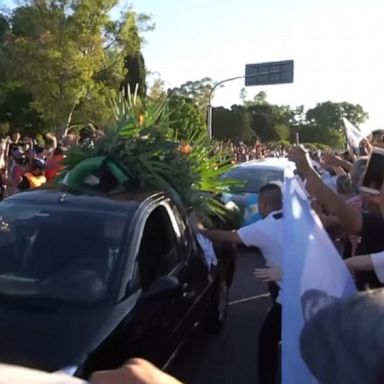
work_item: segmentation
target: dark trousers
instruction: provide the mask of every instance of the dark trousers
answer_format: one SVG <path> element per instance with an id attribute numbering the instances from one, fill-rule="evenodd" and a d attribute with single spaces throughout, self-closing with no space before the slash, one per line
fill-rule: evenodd
<path id="1" fill-rule="evenodd" d="M 281 340 L 281 327 L 282 309 L 281 305 L 276 302 L 274 302 L 267 314 L 258 337 L 258 384 L 275 384 L 279 361 L 279 343 Z"/>

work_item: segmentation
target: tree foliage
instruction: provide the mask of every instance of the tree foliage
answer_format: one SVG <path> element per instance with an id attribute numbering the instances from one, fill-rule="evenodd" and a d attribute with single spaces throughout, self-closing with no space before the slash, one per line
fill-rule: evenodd
<path id="1" fill-rule="evenodd" d="M 31 96 L 30 108 L 42 117 L 46 125 L 51 128 L 64 128 L 74 123 L 92 121 L 104 124 L 112 119 L 108 102 L 120 89 L 126 74 L 126 59 L 131 53 L 139 56 L 140 42 L 139 32 L 145 30 L 148 19 L 135 14 L 130 10 L 123 12 L 118 19 L 112 19 L 111 12 L 117 4 L 118 0 L 26 0 L 4 18 L 11 28 L 6 33 L 6 42 L 0 45 L 0 64 L 7 75 L 0 92 L 0 101 L 6 99 L 9 92 L 21 92 Z"/>
<path id="2" fill-rule="evenodd" d="M 256 137 L 265 142 L 294 141 L 296 133 L 299 133 L 302 142 L 313 142 L 337 148 L 343 148 L 345 139 L 341 123 L 344 116 L 357 126 L 367 119 L 368 115 L 360 105 L 355 105 L 347 102 L 337 103 L 330 102 L 320 103 L 305 113 L 304 106 L 293 107 L 268 103 L 266 92 L 260 92 L 251 100 L 244 100 L 244 106 L 233 106 L 229 109 L 220 107 L 214 109 L 213 118 L 213 135 L 220 140 L 231 140 L 252 143 Z"/>
<path id="3" fill-rule="evenodd" d="M 182 140 L 188 140 L 192 132 L 200 133 L 207 132 L 207 126 L 204 117 L 197 106 L 192 99 L 180 96 L 169 91 L 168 98 L 168 103 L 170 124 L 170 128 L 176 133 L 178 138 Z"/>
<path id="4" fill-rule="evenodd" d="M 164 80 L 163 80 L 158 72 L 148 72 L 147 82 L 148 86 L 148 92 L 147 96 L 149 100 L 153 101 L 157 101 L 165 98 L 167 94 Z"/>
<path id="5" fill-rule="evenodd" d="M 359 104 L 355 105 L 346 102 L 338 103 L 327 101 L 328 102 L 318 103 L 314 108 L 307 110 L 306 117 L 307 121 L 316 124 L 316 126 L 322 129 L 329 129 L 337 131 L 342 129 L 342 118 L 344 117 L 357 126 L 365 122 L 368 117 L 368 115 Z"/>
<path id="6" fill-rule="evenodd" d="M 147 93 L 146 78 L 146 70 L 144 57 L 141 52 L 143 40 L 142 36 L 140 34 L 140 25 L 147 25 L 146 31 L 153 28 L 153 25 L 148 25 L 147 23 L 151 20 L 145 15 L 137 15 L 132 12 L 128 14 L 127 25 L 127 32 L 130 37 L 130 39 L 126 48 L 127 54 L 125 57 L 125 64 L 126 74 L 123 82 L 123 86 L 126 96 L 128 92 L 135 93 L 137 86 L 137 90 L 136 94 L 141 98 L 144 99 Z"/>
<path id="7" fill-rule="evenodd" d="M 202 113 L 206 113 L 209 102 L 209 96 L 214 85 L 213 79 L 207 77 L 200 80 L 194 81 L 189 81 L 184 83 L 179 87 L 173 88 L 171 91 L 173 94 L 193 100 L 198 106 Z"/>
<path id="8" fill-rule="evenodd" d="M 328 102 L 319 103 L 313 108 L 308 110 L 306 114 L 306 124 L 302 126 L 301 135 L 306 139 L 310 139 L 317 142 L 327 144 L 334 147 L 342 147 L 344 140 L 343 125 L 342 118 L 345 117 L 354 124 L 358 126 L 366 121 L 369 115 L 364 111 L 363 107 L 358 104 L 355 105 L 347 102 L 337 103 L 326 101 Z"/>

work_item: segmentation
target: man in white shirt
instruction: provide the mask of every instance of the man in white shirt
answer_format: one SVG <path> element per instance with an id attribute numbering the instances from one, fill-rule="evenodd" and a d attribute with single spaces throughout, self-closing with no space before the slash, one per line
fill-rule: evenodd
<path id="1" fill-rule="evenodd" d="M 225 242 L 229 243 L 242 244 L 248 247 L 256 247 L 260 249 L 266 261 L 267 267 L 277 268 L 281 268 L 281 263 L 283 244 L 283 225 L 282 202 L 282 194 L 281 189 L 278 185 L 270 183 L 260 189 L 259 194 L 259 213 L 263 219 L 234 231 L 227 231 L 206 229 L 198 224 L 198 230 L 206 237 L 214 242 Z M 259 384 L 265 384 L 274 383 L 278 365 L 278 360 L 279 343 L 281 339 L 281 306 L 278 293 L 267 315 L 259 335 Z"/>

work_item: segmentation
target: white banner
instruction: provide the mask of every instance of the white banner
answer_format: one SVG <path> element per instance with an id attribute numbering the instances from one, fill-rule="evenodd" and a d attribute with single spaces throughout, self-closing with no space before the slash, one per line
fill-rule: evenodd
<path id="1" fill-rule="evenodd" d="M 343 117 L 343 122 L 345 129 L 348 144 L 351 148 L 358 149 L 360 144 L 362 140 L 370 135 L 371 131 L 370 129 L 361 130 L 354 125 L 347 119 Z"/>
<path id="2" fill-rule="evenodd" d="M 354 294 L 357 290 L 350 274 L 316 214 L 310 207 L 310 203 L 300 182 L 294 177 L 285 177 L 284 194 L 284 241 L 282 294 L 283 310 L 282 333 L 282 384 L 316 383 L 301 357 L 299 347 L 300 334 L 304 325 L 316 312 L 336 299 Z"/>

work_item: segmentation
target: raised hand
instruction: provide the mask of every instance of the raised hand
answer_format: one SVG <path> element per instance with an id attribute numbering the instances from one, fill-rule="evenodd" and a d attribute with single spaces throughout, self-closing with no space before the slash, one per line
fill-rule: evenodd
<path id="1" fill-rule="evenodd" d="M 309 156 L 305 149 L 300 146 L 294 146 L 290 151 L 288 155 L 289 160 L 295 162 L 298 172 L 304 175 L 310 170 L 312 169 L 312 168 Z"/>

